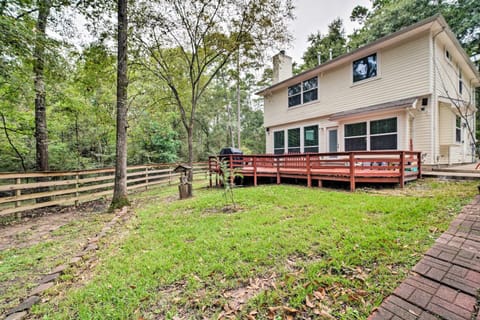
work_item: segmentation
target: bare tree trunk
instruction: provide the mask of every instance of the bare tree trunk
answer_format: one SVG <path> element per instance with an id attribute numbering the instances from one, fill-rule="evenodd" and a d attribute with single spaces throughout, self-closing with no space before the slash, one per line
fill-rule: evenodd
<path id="1" fill-rule="evenodd" d="M 36 31 L 37 33 L 34 51 L 34 64 L 33 68 L 34 76 L 35 98 L 35 127 L 36 149 L 36 171 L 49 171 L 48 152 L 48 137 L 47 130 L 46 107 L 46 95 L 44 77 L 44 64 L 46 33 L 46 27 L 50 9 L 50 5 L 49 0 L 40 0 L 39 5 L 38 18 L 36 24 Z"/>
<path id="2" fill-rule="evenodd" d="M 240 122 L 241 116 L 241 105 L 240 84 L 240 49 L 239 47 L 237 58 L 237 82 L 236 86 L 237 104 L 237 130 L 238 148 L 241 149 L 241 120 Z"/>
<path id="3" fill-rule="evenodd" d="M 188 188 L 187 197 L 191 197 L 193 194 L 192 190 L 193 178 L 193 121 L 190 121 L 189 127 L 187 129 L 188 150 L 188 164 L 191 169 L 188 173 L 188 183 L 189 181 Z"/>
<path id="4" fill-rule="evenodd" d="M 127 196 L 127 90 L 128 86 L 127 69 L 127 33 L 128 29 L 127 12 L 127 0 L 118 0 L 118 41 L 117 64 L 117 113 L 116 136 L 116 161 L 115 174 L 114 193 L 110 209 L 120 208 L 129 204 Z"/>
<path id="5" fill-rule="evenodd" d="M 36 171 L 49 171 L 48 150 L 48 137 L 46 111 L 46 93 L 44 77 L 45 58 L 46 32 L 47 21 L 50 11 L 50 0 L 39 0 L 38 17 L 36 23 L 36 38 L 33 55 L 34 61 L 33 67 L 34 79 L 35 101 L 35 129 L 36 151 Z M 50 201 L 50 197 L 36 198 L 36 202 L 46 202 Z M 49 187 L 37 188 L 37 192 L 47 192 Z M 39 182 L 47 181 L 49 179 L 41 177 L 36 179 Z"/>

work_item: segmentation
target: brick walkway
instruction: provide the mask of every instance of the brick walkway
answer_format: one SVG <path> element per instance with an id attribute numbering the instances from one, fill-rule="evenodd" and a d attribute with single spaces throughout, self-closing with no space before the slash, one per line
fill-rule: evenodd
<path id="1" fill-rule="evenodd" d="M 421 260 L 413 269 L 412 273 L 381 305 L 369 318 L 370 320 L 393 319 L 391 320 L 416 319 L 480 320 L 477 303 L 480 299 L 479 291 L 480 287 L 480 196 L 477 196 L 468 206 L 464 207 L 462 211 L 452 223 L 447 231 L 441 235 Z"/>

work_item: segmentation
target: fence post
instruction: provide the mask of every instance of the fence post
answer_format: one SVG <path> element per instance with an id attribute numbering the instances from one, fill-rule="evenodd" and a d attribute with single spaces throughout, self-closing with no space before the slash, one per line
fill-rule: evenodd
<path id="1" fill-rule="evenodd" d="M 148 169 L 150 168 L 146 167 L 145 169 L 146 175 L 146 181 L 145 190 L 148 190 L 149 178 Z"/>
<path id="2" fill-rule="evenodd" d="M 21 191 L 20 189 L 16 189 L 15 194 L 16 198 L 17 197 L 21 196 Z M 21 201 L 16 201 L 15 203 L 15 207 L 20 207 L 21 205 Z M 21 184 L 21 178 L 16 178 L 16 183 L 17 185 Z"/>
<path id="3" fill-rule="evenodd" d="M 75 190 L 76 188 L 75 197 L 76 197 L 75 202 L 75 206 L 78 206 L 79 202 L 78 200 L 79 194 L 79 190 L 78 192 L 79 186 L 79 176 L 77 173 L 75 176 Z"/>
<path id="4" fill-rule="evenodd" d="M 169 187 L 171 185 L 172 177 L 172 168 L 170 167 L 168 167 L 169 178 L 168 183 Z"/>

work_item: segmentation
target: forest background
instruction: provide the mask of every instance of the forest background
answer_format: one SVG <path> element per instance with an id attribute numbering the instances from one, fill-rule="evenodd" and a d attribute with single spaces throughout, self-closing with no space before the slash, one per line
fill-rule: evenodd
<path id="1" fill-rule="evenodd" d="M 263 5 L 271 10 L 266 15 L 256 8 L 247 18 L 255 21 L 252 28 L 236 39 L 234 50 L 230 41 L 235 35 L 236 11 L 230 11 L 231 16 L 222 15 L 219 25 L 232 24 L 232 28 L 220 28 L 197 41 L 199 46 L 181 46 L 180 37 L 195 31 L 196 25 L 187 23 L 181 31 L 182 14 L 187 13 L 208 26 L 209 17 L 221 11 L 196 10 L 206 3 L 214 9 L 229 5 L 240 8 L 241 0 L 191 1 L 191 8 L 182 0 L 131 1 L 128 14 L 129 20 L 128 153 L 128 165 L 184 161 L 189 159 L 188 134 L 192 140 L 191 151 L 194 162 L 204 160 L 226 146 L 240 147 L 246 153 L 263 153 L 265 149 L 265 130 L 263 126 L 262 99 L 254 93 L 271 83 L 271 55 L 287 47 L 290 40 L 286 25 L 293 17 L 293 4 L 288 0 L 243 1 L 247 5 Z M 38 139 L 44 139 L 49 170 L 85 169 L 115 165 L 116 87 L 116 5 L 94 0 L 0 0 L 0 172 L 38 170 Z M 354 8 L 350 18 L 362 26 L 349 35 L 345 34 L 342 19 L 332 21 L 326 34 L 312 31 L 302 64 L 294 66 L 294 74 L 313 67 L 317 64 L 317 53 L 322 52 L 322 61 L 328 61 L 329 48 L 336 57 L 418 21 L 438 13 L 442 13 L 470 57 L 480 53 L 480 9 L 475 0 L 438 1 L 416 0 L 373 0 L 371 9 L 359 6 Z M 207 65 L 198 78 L 202 90 L 195 101 L 190 134 L 182 116 L 185 111 L 191 112 L 192 103 L 179 107 L 179 101 L 191 101 L 191 70 L 181 63 L 181 56 L 196 57 L 200 49 L 223 62 L 212 67 Z M 90 42 L 79 49 L 72 40 L 79 36 L 73 20 L 81 16 L 85 22 Z M 40 136 L 35 126 L 39 116 L 45 117 L 45 137 Z M 169 7 L 173 8 L 164 21 L 158 18 L 156 9 Z M 40 115 L 34 111 L 43 98 L 45 113 Z M 152 34 L 149 41 L 144 40 L 148 30 L 164 30 L 157 34 Z M 227 48 L 222 54 L 220 46 Z"/>

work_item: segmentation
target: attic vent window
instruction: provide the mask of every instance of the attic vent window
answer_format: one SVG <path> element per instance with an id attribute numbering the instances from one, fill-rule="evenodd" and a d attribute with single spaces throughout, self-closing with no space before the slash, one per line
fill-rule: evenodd
<path id="1" fill-rule="evenodd" d="M 302 82 L 289 87 L 288 88 L 288 107 L 291 107 L 307 103 L 318 99 L 318 79 L 319 78 L 315 77 Z"/>
<path id="2" fill-rule="evenodd" d="M 353 83 L 360 81 L 375 77 L 377 76 L 377 54 L 375 53 L 357 60 L 353 61 Z"/>

